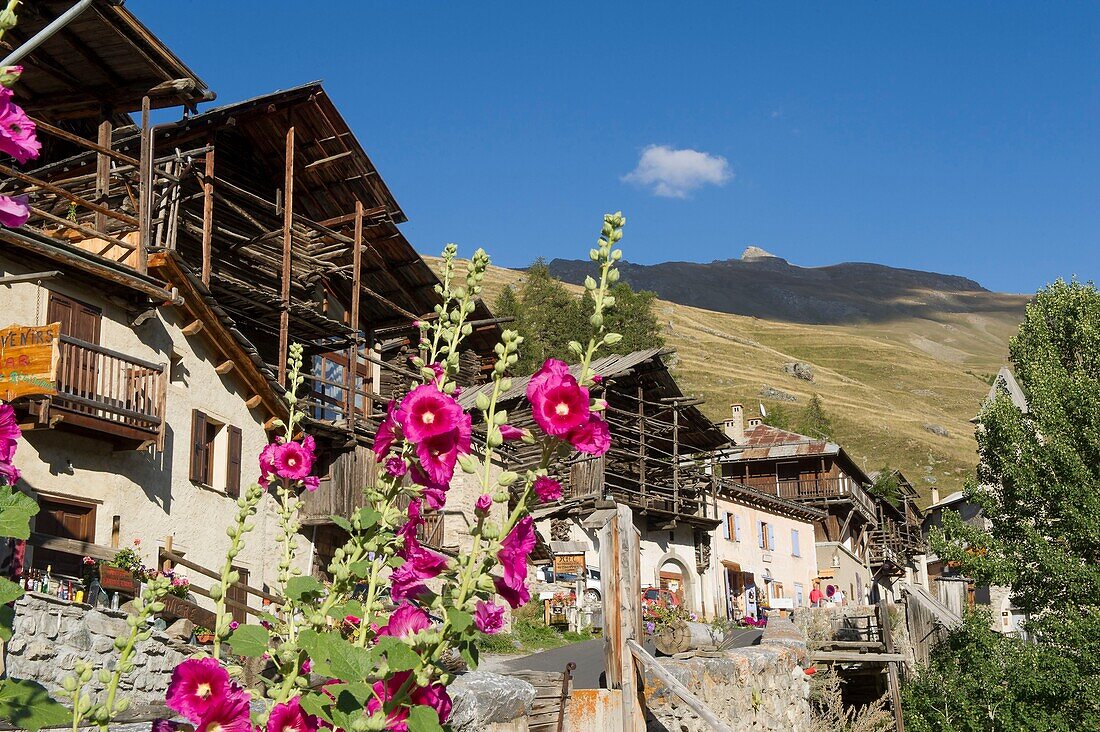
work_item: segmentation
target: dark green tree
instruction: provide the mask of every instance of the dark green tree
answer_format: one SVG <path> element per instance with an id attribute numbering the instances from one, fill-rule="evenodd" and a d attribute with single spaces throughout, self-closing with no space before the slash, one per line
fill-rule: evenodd
<path id="1" fill-rule="evenodd" d="M 626 283 L 620 281 L 610 289 L 610 293 L 615 299 L 614 304 L 605 316 L 605 323 L 608 330 L 622 334 L 622 340 L 612 346 L 608 352 L 624 354 L 664 345 L 660 327 L 653 309 L 656 293 L 649 291 L 635 291 Z M 593 311 L 594 304 L 589 293 L 585 291 L 581 301 L 581 309 L 587 315 Z M 587 341 L 588 335 L 584 336 L 581 342 Z"/>
<path id="2" fill-rule="evenodd" d="M 832 436 L 833 428 L 831 420 L 826 413 L 821 399 L 818 394 L 814 393 L 799 415 L 797 422 L 797 431 L 801 434 L 817 439 L 828 439 Z"/>
<path id="3" fill-rule="evenodd" d="M 790 431 L 796 430 L 796 416 L 790 408 L 779 403 L 766 406 L 767 416 L 763 418 L 764 423 L 775 428 Z"/>
<path id="4" fill-rule="evenodd" d="M 902 497 L 900 481 L 895 470 L 887 465 L 884 465 L 876 474 L 871 484 L 869 489 L 871 493 L 895 505 L 899 503 Z"/>

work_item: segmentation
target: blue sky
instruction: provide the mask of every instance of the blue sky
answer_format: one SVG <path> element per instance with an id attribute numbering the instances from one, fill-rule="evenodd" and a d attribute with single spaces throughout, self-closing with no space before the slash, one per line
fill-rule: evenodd
<path id="1" fill-rule="evenodd" d="M 538 256 L 582 258 L 595 239 L 602 212 L 620 209 L 628 216 L 624 256 L 638 262 L 731 259 L 752 243 L 803 266 L 862 260 L 969 276 L 992 289 L 1027 293 L 1060 276 L 1099 277 L 1100 268 L 1100 5 L 1093 3 L 847 3 L 843 4 L 643 3 L 242 2 L 131 0 L 126 5 L 178 52 L 227 102 L 321 78 L 411 220 L 402 228 L 420 252 L 433 253 L 452 240 L 466 252 L 483 245 L 502 266 L 523 266 Z"/>

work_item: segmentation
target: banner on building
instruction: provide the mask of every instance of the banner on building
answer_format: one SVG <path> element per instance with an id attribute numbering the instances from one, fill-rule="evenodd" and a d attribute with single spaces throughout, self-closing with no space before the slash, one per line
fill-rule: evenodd
<path id="1" fill-rule="evenodd" d="M 26 326 L 14 324 L 0 330 L 0 396 L 6 401 L 29 395 L 51 395 L 57 393 L 57 369 L 60 357 L 59 346 L 60 322 L 41 326 Z"/>

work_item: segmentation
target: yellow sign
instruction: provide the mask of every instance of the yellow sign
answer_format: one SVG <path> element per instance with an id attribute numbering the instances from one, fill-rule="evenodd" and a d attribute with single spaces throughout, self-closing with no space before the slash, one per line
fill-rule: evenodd
<path id="1" fill-rule="evenodd" d="M 59 350 L 60 322 L 42 326 L 29 326 L 11 325 L 0 330 L 0 395 L 7 401 L 30 395 L 51 395 L 57 393 L 56 376 L 60 355 Z"/>
<path id="2" fill-rule="evenodd" d="M 563 574 L 583 576 L 585 573 L 585 557 L 584 553 L 575 553 L 573 554 L 557 554 L 553 556 L 553 565 L 555 574 L 559 575 Z"/>

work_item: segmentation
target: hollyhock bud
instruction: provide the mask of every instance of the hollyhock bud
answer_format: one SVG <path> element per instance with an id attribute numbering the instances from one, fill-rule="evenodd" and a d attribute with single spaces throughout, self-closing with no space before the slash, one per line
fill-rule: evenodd
<path id="1" fill-rule="evenodd" d="M 487 515 L 492 505 L 492 497 L 487 494 L 483 494 L 475 501 L 475 511 L 478 515 L 483 516 Z"/>
<path id="2" fill-rule="evenodd" d="M 407 466 L 405 462 L 402 458 L 395 456 L 388 459 L 385 464 L 385 470 L 388 475 L 394 478 L 399 478 L 405 475 L 407 471 Z"/>

